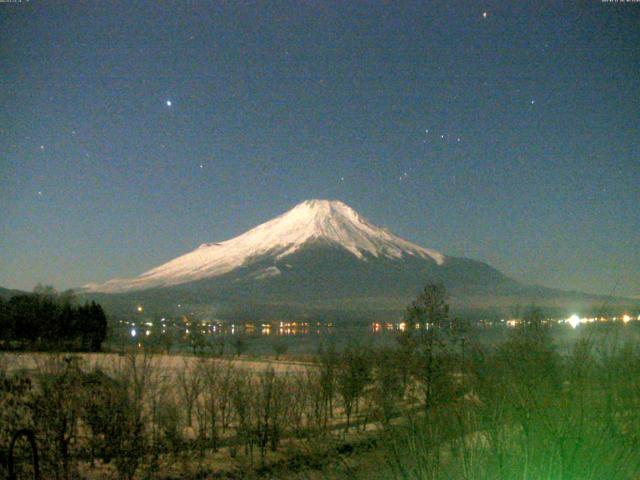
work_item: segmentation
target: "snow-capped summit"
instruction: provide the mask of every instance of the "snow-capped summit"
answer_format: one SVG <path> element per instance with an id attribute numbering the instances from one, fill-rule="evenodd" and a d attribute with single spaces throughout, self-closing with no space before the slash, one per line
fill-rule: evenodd
<path id="1" fill-rule="evenodd" d="M 287 212 L 232 239 L 218 243 L 205 243 L 193 251 L 181 256 L 132 279 L 114 279 L 102 284 L 90 284 L 85 286 L 86 291 L 113 293 L 183 284 L 225 274 L 237 268 L 249 265 L 255 260 L 267 255 L 280 260 L 298 251 L 303 247 L 318 242 L 340 247 L 362 261 L 367 261 L 368 257 L 399 259 L 406 256 L 423 258 L 441 265 L 445 262 L 445 255 L 409 242 L 369 222 L 341 201 L 316 199 L 302 202 Z M 277 276 L 280 272 L 275 266 L 263 274 Z"/>
<path id="2" fill-rule="evenodd" d="M 84 287 L 86 298 L 96 299 L 113 312 L 123 312 L 145 303 L 147 312 L 184 314 L 184 306 L 226 319 L 280 319 L 371 320 L 397 321 L 406 305 L 429 283 L 443 283 L 458 308 L 486 313 L 488 307 L 492 313 L 515 305 L 531 303 L 556 308 L 570 300 L 572 310 L 581 304 L 590 309 L 610 299 L 522 284 L 482 261 L 462 257 L 446 256 L 407 241 L 371 223 L 341 201 L 309 200 L 301 203 L 285 213 L 234 238 L 223 242 L 204 243 L 194 250 L 134 278 L 111 280 L 102 284 L 91 284 Z"/>

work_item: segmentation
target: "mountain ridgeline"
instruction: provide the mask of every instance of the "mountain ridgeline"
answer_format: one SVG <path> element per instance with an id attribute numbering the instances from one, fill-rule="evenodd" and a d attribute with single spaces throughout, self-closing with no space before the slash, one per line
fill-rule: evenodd
<path id="1" fill-rule="evenodd" d="M 188 253 L 131 279 L 116 279 L 100 284 L 89 284 L 84 287 L 84 294 L 97 299 L 107 307 L 129 309 L 140 301 L 163 310 L 181 308 L 206 308 L 221 317 L 265 318 L 282 317 L 365 318 L 396 318 L 426 283 L 443 282 L 450 294 L 454 309 L 499 315 L 517 304 L 536 303 L 555 309 L 593 308 L 611 301 L 603 297 L 521 284 L 481 261 L 447 256 L 405 240 L 371 223 L 341 201 L 310 200 L 301 203 L 289 211 L 235 238 L 219 243 L 207 243 Z"/>

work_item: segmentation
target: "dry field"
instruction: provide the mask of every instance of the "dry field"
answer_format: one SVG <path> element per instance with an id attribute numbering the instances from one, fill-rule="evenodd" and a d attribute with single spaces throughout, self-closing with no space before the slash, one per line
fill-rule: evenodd
<path id="1" fill-rule="evenodd" d="M 99 354 L 7 353 L 0 353 L 0 369 L 10 374 L 22 372 L 39 384 L 38 373 L 60 374 L 69 358 L 79 359 L 78 366 L 87 373 L 97 368 L 114 378 L 129 379 L 132 385 L 142 385 L 139 412 L 144 421 L 147 441 L 158 442 L 161 438 L 162 447 L 155 459 L 157 469 L 169 478 L 191 476 L 204 471 L 226 478 L 236 478 L 239 472 L 248 472 L 258 468 L 290 470 L 290 458 L 321 457 L 323 462 L 335 456 L 336 446 L 346 442 L 359 442 L 362 435 L 373 433 L 379 427 L 364 418 L 365 409 L 351 414 L 351 432 L 344 432 L 346 416 L 335 392 L 330 414 L 320 404 L 322 398 L 316 365 L 285 360 L 237 358 L 218 359 L 183 355 L 137 355 L 138 372 L 132 371 L 131 355 Z M 114 478 L 117 474 L 113 464 L 89 463 L 79 460 L 77 466 L 83 478 Z M 88 443 L 90 435 L 88 430 L 80 424 L 76 436 L 77 445 Z M 225 372 L 231 372 L 232 383 L 225 388 Z M 216 447 L 211 449 L 211 428 L 215 429 Z M 145 462 L 140 466 L 139 475 L 150 466 Z M 270 372 L 283 381 L 269 381 Z M 178 435 L 180 439 L 173 445 L 170 435 Z M 265 442 L 261 452 L 258 443 L 261 437 Z M 322 440 L 315 436 L 323 429 Z M 327 415 L 325 420 L 318 416 Z"/>
<path id="2" fill-rule="evenodd" d="M 189 355 L 150 354 L 151 366 L 154 370 L 162 372 L 166 375 L 175 376 L 177 372 L 185 368 L 190 369 L 194 368 L 197 362 L 205 358 L 209 361 L 214 361 L 225 365 L 230 364 L 234 367 L 255 372 L 262 372 L 271 367 L 279 374 L 296 373 L 305 373 L 309 368 L 313 368 L 313 364 L 309 363 L 281 360 L 230 357 L 221 359 L 220 358 L 200 357 Z M 121 366 L 126 359 L 125 355 L 113 353 L 65 353 L 23 352 L 1 352 L 0 357 L 0 366 L 8 372 L 24 370 L 29 371 L 36 371 L 54 358 L 75 357 L 80 359 L 81 366 L 87 369 L 100 368 L 106 371 Z"/>

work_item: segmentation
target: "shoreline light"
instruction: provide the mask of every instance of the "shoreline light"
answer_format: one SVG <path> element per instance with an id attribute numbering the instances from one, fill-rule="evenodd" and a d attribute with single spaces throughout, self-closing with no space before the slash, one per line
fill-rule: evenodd
<path id="1" fill-rule="evenodd" d="M 565 322 L 570 324 L 574 329 L 581 323 L 581 319 L 575 314 L 574 314 L 569 317 L 569 318 L 565 320 Z"/>

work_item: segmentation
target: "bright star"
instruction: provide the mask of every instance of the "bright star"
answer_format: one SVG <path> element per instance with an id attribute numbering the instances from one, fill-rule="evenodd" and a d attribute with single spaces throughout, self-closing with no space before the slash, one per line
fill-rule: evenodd
<path id="1" fill-rule="evenodd" d="M 487 18 L 488 14 L 486 11 L 484 13 L 483 11 L 483 15 L 482 13 L 483 18 Z"/>
<path id="2" fill-rule="evenodd" d="M 166 103 L 167 106 L 170 107 L 172 106 L 172 102 L 171 100 L 167 100 Z"/>

